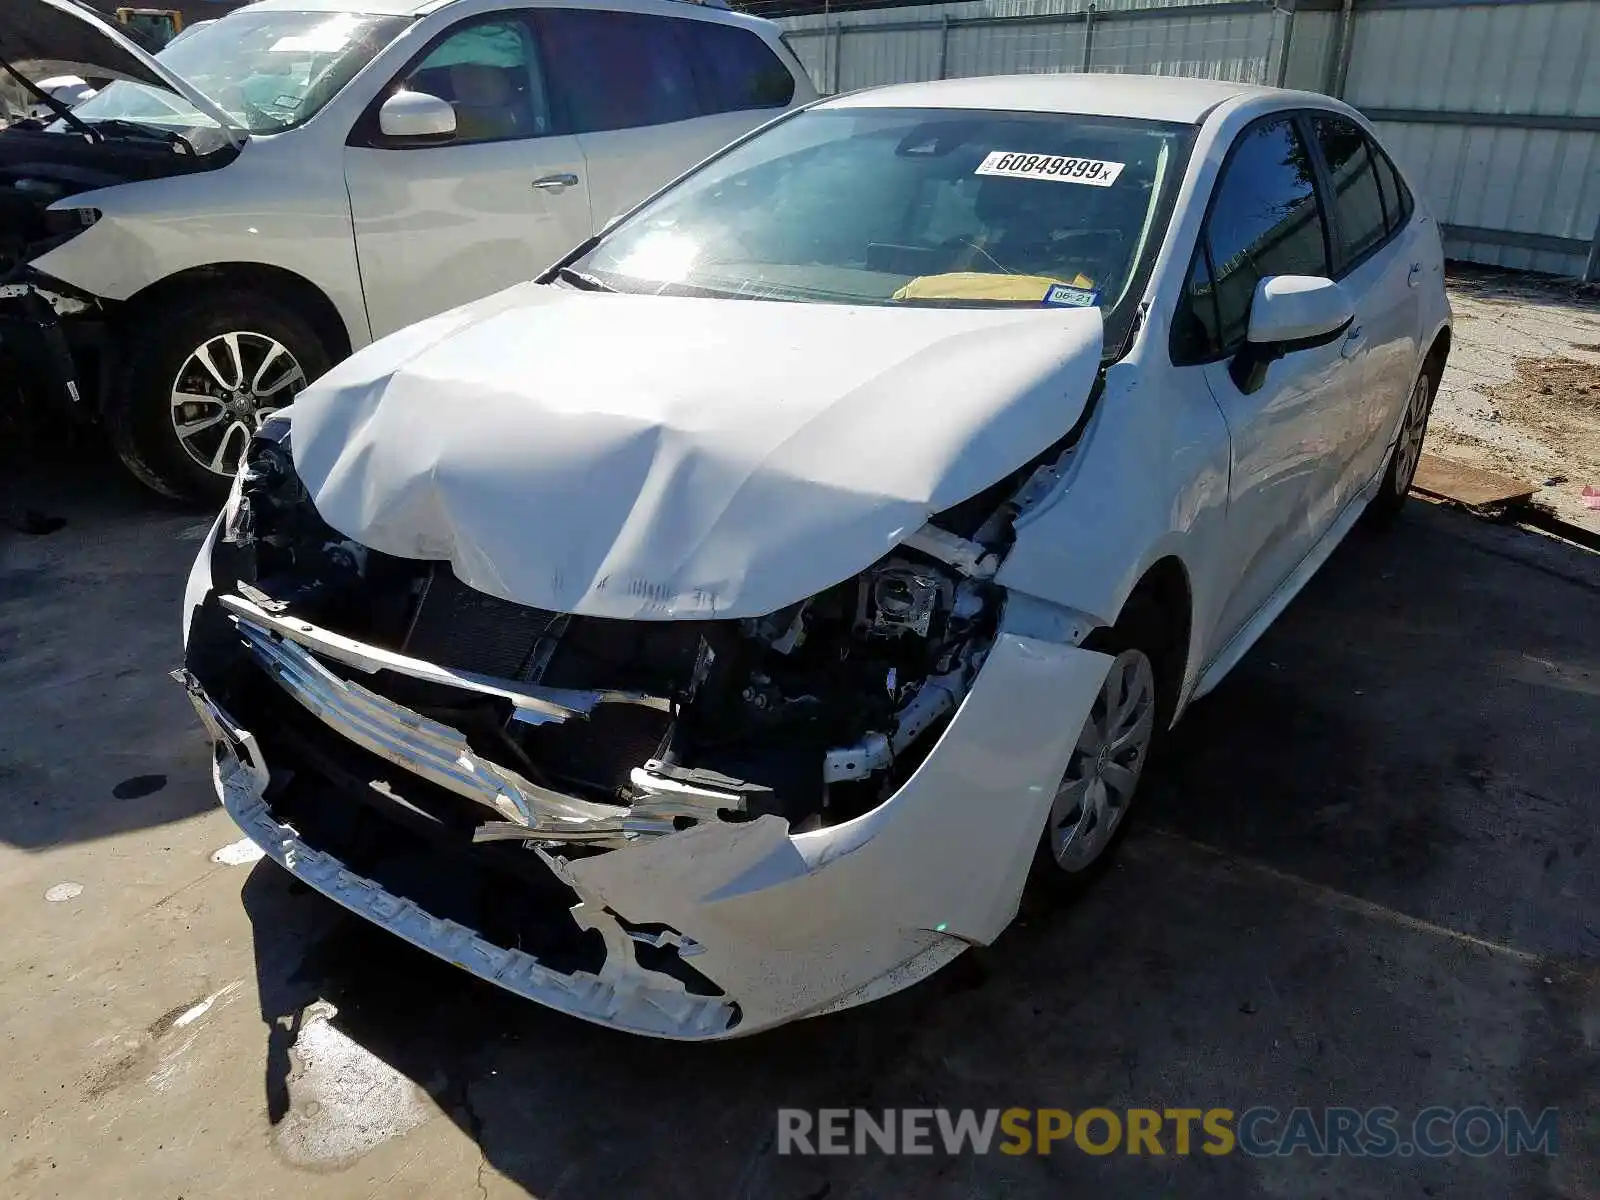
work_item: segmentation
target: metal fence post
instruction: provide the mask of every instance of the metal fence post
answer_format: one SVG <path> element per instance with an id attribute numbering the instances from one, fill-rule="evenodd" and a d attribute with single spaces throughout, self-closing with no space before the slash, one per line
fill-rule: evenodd
<path id="1" fill-rule="evenodd" d="M 1276 86 L 1281 88 L 1286 84 L 1295 18 L 1295 8 L 1291 6 L 1286 10 L 1283 28 L 1283 36 L 1279 49 L 1279 58 L 1276 74 Z"/>
<path id="2" fill-rule="evenodd" d="M 843 29 L 842 21 L 836 20 L 832 28 L 832 41 L 830 49 L 830 60 L 829 72 L 831 85 L 829 94 L 837 94 L 840 90 L 839 80 L 840 58 L 840 46 L 842 41 Z"/>
<path id="3" fill-rule="evenodd" d="M 1087 72 L 1091 69 L 1092 56 L 1094 21 L 1097 6 L 1091 2 L 1085 11 L 1084 18 L 1084 41 L 1080 71 Z"/>
<path id="4" fill-rule="evenodd" d="M 1339 30 L 1335 43 L 1336 47 L 1335 56 L 1331 59 L 1324 90 L 1331 95 L 1342 99 L 1352 57 L 1355 14 L 1354 0 L 1342 0 Z"/>
<path id="5" fill-rule="evenodd" d="M 947 63 L 950 27 L 950 17 L 946 12 L 941 17 L 937 78 L 942 80 L 946 78 Z"/>
<path id="6" fill-rule="evenodd" d="M 1584 282 L 1600 282 L 1600 219 L 1597 219 L 1596 229 L 1590 248 L 1582 278 Z"/>

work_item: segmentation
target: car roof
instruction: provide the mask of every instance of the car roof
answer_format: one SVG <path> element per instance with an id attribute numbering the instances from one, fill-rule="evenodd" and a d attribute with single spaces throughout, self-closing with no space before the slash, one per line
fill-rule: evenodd
<path id="1" fill-rule="evenodd" d="M 368 15 L 421 17 L 449 7 L 462 0 L 256 0 L 240 11 L 345 12 Z M 737 12 L 716 3 L 702 3 L 697 0 L 678 0 L 687 7 L 699 11 L 716 20 L 755 27 L 771 26 L 770 21 Z M 570 7 L 610 7 L 606 0 L 571 0 Z M 506 7 L 520 7 L 514 3 Z M 621 6 L 631 9 L 632 5 Z"/>
<path id="2" fill-rule="evenodd" d="M 239 11 L 253 12 L 270 11 L 356 13 L 366 15 L 389 16 L 417 16 L 437 6 L 437 0 L 256 0 Z"/>
<path id="3" fill-rule="evenodd" d="M 1070 73 L 977 77 L 888 86 L 850 93 L 825 102 L 824 107 L 872 107 L 961 108 L 1112 116 L 1197 124 L 1216 105 L 1239 96 L 1275 96 L 1291 103 L 1305 99 L 1302 93 L 1224 81 L 1113 73 L 1083 74 Z"/>

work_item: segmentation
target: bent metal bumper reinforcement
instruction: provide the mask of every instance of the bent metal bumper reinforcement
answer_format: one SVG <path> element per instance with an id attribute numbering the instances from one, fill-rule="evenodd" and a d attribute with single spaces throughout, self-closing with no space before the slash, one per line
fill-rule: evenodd
<path id="1" fill-rule="evenodd" d="M 234 616 L 234 623 L 255 660 L 288 694 L 331 729 L 352 742 L 430 782 L 485 806 L 512 826 L 496 822 L 484 826 L 485 840 L 513 837 L 552 844 L 586 842 L 620 847 L 636 836 L 672 833 L 680 817 L 695 821 L 716 819 L 718 811 L 742 806 L 741 797 L 693 790 L 644 794 L 630 806 L 599 803 L 568 796 L 539 785 L 474 753 L 463 734 L 333 673 L 302 646 L 245 616 Z"/>
<path id="2" fill-rule="evenodd" d="M 669 706 L 667 699 L 629 691 L 545 688 L 468 672 L 455 671 L 358 641 L 296 618 L 274 614 L 239 596 L 227 594 L 217 597 L 222 607 L 234 616 L 324 656 L 369 674 L 386 670 L 425 681 L 504 698 L 514 705 L 514 719 L 532 724 L 563 721 L 574 716 L 589 716 L 600 703 L 629 703 L 666 711 Z"/>
<path id="3" fill-rule="evenodd" d="M 290 873 L 359 916 L 402 939 L 489 982 L 573 1016 L 621 1030 L 677 1040 L 717 1040 L 733 1034 L 740 1012 L 734 999 L 690 994 L 679 980 L 642 968 L 624 952 L 631 941 L 614 916 L 585 904 L 572 911 L 582 924 L 598 929 L 607 937 L 608 958 L 600 973 L 556 971 L 524 951 L 491 943 L 468 926 L 429 913 L 417 904 L 348 869 L 340 860 L 305 843 L 294 828 L 275 819 L 262 797 L 269 775 L 255 739 L 218 706 L 186 669 L 172 672 L 184 686 L 214 746 L 213 779 L 224 808 L 247 836 Z"/>

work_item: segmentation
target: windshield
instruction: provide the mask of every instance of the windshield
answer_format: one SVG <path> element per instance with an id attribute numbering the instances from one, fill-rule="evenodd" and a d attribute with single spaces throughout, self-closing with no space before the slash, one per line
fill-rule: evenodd
<path id="1" fill-rule="evenodd" d="M 174 74 L 180 76 L 249 131 L 263 134 L 281 131 L 308 120 L 409 23 L 407 19 L 346 13 L 272 11 L 259 13 L 243 10 L 201 26 L 171 42 L 156 58 Z M 216 126 L 214 122 L 172 91 L 118 80 L 73 109 L 82 122 L 124 120 L 179 129 Z"/>
<path id="2" fill-rule="evenodd" d="M 823 108 L 800 113 L 717 158 L 632 216 L 573 266 L 597 284 L 623 291 L 668 291 L 787 300 L 883 304 L 989 306 L 1051 304 L 1114 308 L 1127 291 L 1145 247 L 1159 241 L 1158 201 L 1178 174 L 1191 127 L 1091 116 L 952 110 Z"/>

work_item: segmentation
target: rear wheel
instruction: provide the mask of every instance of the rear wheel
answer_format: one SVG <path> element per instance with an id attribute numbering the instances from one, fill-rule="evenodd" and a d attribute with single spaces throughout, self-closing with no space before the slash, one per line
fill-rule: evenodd
<path id="1" fill-rule="evenodd" d="M 118 454 L 137 479 L 159 492 L 180 499 L 216 504 L 225 496 L 249 439 L 267 416 L 292 402 L 295 395 L 330 366 L 327 350 L 307 322 L 269 297 L 230 292 L 213 293 L 158 311 L 131 332 L 128 367 L 108 412 L 109 434 Z"/>
<path id="2" fill-rule="evenodd" d="M 1380 524 L 1392 521 L 1402 509 L 1415 477 L 1421 456 L 1434 395 L 1433 365 L 1429 363 L 1421 372 L 1410 395 L 1380 489 L 1369 504 L 1366 514 L 1373 523 Z"/>

